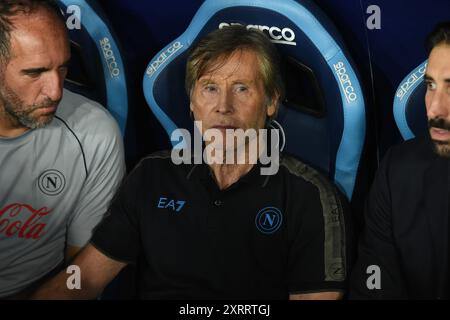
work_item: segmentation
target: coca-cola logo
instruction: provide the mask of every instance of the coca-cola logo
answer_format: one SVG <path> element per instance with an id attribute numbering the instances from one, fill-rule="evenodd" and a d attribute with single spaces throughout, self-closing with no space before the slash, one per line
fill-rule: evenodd
<path id="1" fill-rule="evenodd" d="M 41 237 L 47 233 L 44 230 L 47 224 L 40 222 L 42 218 L 51 213 L 53 211 L 46 207 L 35 209 L 31 206 L 26 204 L 13 203 L 15 204 L 10 204 L 0 210 L 0 234 L 3 234 L 9 237 L 15 236 L 19 238 L 32 239 L 37 240 L 43 238 Z"/>

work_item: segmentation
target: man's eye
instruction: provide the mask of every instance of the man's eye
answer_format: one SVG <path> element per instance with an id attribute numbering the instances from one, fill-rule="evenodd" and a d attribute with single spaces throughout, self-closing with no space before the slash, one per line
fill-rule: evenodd
<path id="1" fill-rule="evenodd" d="M 426 81 L 427 90 L 434 90 L 436 88 L 436 84 L 435 83 L 430 81 Z"/>
<path id="2" fill-rule="evenodd" d="M 41 72 L 27 72 L 27 73 L 26 75 L 32 78 L 38 78 L 41 74 Z"/>
<path id="3" fill-rule="evenodd" d="M 217 90 L 216 86 L 212 85 L 208 85 L 204 87 L 204 89 L 205 91 L 210 92 L 212 93 L 217 91 Z"/>
<path id="4" fill-rule="evenodd" d="M 236 91 L 239 92 L 244 92 L 248 91 L 248 87 L 246 86 L 240 85 L 236 87 Z"/>

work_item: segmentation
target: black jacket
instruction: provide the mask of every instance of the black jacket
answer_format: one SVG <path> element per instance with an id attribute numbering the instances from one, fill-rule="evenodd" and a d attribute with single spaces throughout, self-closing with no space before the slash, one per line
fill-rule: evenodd
<path id="1" fill-rule="evenodd" d="M 378 299 L 448 299 L 449 249 L 449 219 L 450 179 L 450 160 L 434 153 L 430 138 L 418 138 L 404 143 L 391 149 L 383 160 L 378 171 L 365 207 L 365 227 L 359 246 L 359 257 L 352 273 L 350 298 L 357 299 L 373 298 Z M 367 286 L 367 279 L 376 273 L 372 270 L 368 273 L 367 268 L 372 265 L 379 266 L 381 278 L 380 289 L 374 288 L 370 291 Z M 373 276 L 368 282 L 375 284 Z"/>

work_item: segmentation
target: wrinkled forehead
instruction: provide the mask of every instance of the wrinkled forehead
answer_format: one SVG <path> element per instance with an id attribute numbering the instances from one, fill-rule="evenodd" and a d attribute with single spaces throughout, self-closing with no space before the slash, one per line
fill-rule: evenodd
<path id="1" fill-rule="evenodd" d="M 197 80 L 206 77 L 213 77 L 219 75 L 226 77 L 239 76 L 256 79 L 260 77 L 259 59 L 256 52 L 254 50 L 246 49 L 237 49 L 229 53 L 225 53 L 207 61 L 201 63 Z"/>
<path id="2" fill-rule="evenodd" d="M 70 58 L 70 44 L 66 30 L 64 25 L 53 20 L 48 19 L 43 19 L 38 16 L 31 15 L 28 20 L 23 19 L 17 21 L 11 33 L 10 50 L 9 64 L 15 64 L 26 65 L 32 67 L 37 67 L 49 65 L 52 63 L 60 64 Z"/>
<path id="3" fill-rule="evenodd" d="M 43 8 L 40 8 L 27 13 L 20 12 L 11 19 L 12 24 L 11 37 L 11 57 L 16 56 L 21 54 L 34 52 L 39 53 L 51 49 L 59 50 L 69 48 L 70 45 L 67 31 L 61 19 L 47 9 Z"/>

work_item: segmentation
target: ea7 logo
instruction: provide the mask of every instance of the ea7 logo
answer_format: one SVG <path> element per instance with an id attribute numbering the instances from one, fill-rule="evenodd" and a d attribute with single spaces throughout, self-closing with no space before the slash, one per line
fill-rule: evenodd
<path id="1" fill-rule="evenodd" d="M 176 212 L 180 212 L 183 207 L 184 207 L 185 201 L 181 200 L 174 200 L 163 197 L 160 197 L 157 206 L 157 208 L 164 209 L 170 209 Z"/>

